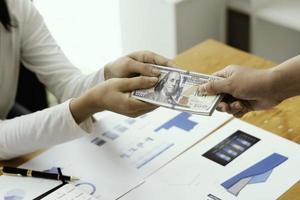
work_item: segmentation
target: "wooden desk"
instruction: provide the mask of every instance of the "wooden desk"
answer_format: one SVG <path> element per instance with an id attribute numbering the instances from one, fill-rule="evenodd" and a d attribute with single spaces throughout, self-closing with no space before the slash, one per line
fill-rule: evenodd
<path id="1" fill-rule="evenodd" d="M 208 40 L 182 53 L 175 58 L 175 63 L 178 65 L 190 70 L 210 74 L 223 68 L 231 64 L 238 64 L 244 66 L 249 66 L 257 68 L 268 68 L 276 65 L 270 61 L 249 54 L 230 47 L 213 40 Z M 253 112 L 246 115 L 242 118 L 245 121 L 295 142 L 300 143 L 300 97 L 296 97 L 285 101 L 273 109 L 267 111 Z M 300 181 L 283 195 L 280 198 L 280 200 L 300 200 Z"/>
<path id="2" fill-rule="evenodd" d="M 209 74 L 219 70 L 230 64 L 237 64 L 246 66 L 250 66 L 258 68 L 266 68 L 274 66 L 274 63 L 258 57 L 248 54 L 227 46 L 221 43 L 212 40 L 208 40 L 177 56 L 175 60 L 176 64 L 190 70 Z M 242 119 L 259 127 L 267 130 L 286 138 L 294 141 L 300 143 L 300 125 L 300 98 L 293 98 L 284 102 L 275 108 L 267 111 L 249 113 Z M 280 200 L 300 200 L 300 182 L 299 182 L 280 198 Z M 9 162 L 5 162 L 5 164 L 15 166 L 22 164 L 38 154 L 38 152 Z"/>

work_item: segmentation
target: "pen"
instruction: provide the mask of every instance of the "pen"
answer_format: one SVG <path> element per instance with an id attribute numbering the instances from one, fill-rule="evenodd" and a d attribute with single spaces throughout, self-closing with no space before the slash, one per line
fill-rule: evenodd
<path id="1" fill-rule="evenodd" d="M 79 178 L 72 176 L 60 176 L 59 174 L 44 172 L 31 170 L 29 169 L 18 168 L 10 167 L 0 167 L 0 176 L 1 174 L 6 175 L 17 176 L 32 177 L 48 179 L 57 180 L 74 181 L 79 180 Z"/>

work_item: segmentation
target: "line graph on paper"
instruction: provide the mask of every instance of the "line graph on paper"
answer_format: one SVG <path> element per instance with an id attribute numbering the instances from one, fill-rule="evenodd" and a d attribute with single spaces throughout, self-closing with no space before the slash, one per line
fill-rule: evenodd
<path id="1" fill-rule="evenodd" d="M 163 142 L 157 142 L 154 138 L 150 137 L 146 137 L 139 141 L 126 146 L 128 147 L 123 149 L 119 152 L 121 152 L 120 157 L 129 161 L 135 168 L 139 169 L 146 165 L 154 159 L 162 154 L 175 145 L 173 143 Z"/>

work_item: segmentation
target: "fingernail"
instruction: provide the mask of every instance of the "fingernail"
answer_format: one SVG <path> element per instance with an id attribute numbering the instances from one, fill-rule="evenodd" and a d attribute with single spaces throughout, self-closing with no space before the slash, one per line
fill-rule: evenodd
<path id="1" fill-rule="evenodd" d="M 199 88 L 198 88 L 200 92 L 200 94 L 205 95 L 207 95 L 206 86 L 206 84 L 199 86 Z"/>
<path id="2" fill-rule="evenodd" d="M 235 103 L 234 107 L 239 110 L 242 109 L 241 105 L 239 103 Z"/>
<path id="3" fill-rule="evenodd" d="M 219 104 L 216 108 L 216 110 L 221 111 L 222 109 L 222 108 Z"/>
<path id="4" fill-rule="evenodd" d="M 151 77 L 150 80 L 152 84 L 156 84 L 158 82 L 158 78 L 156 77 Z"/>
<path id="5" fill-rule="evenodd" d="M 153 66 L 152 71 L 153 74 L 158 76 L 159 74 L 160 76 L 160 70 L 154 67 Z"/>

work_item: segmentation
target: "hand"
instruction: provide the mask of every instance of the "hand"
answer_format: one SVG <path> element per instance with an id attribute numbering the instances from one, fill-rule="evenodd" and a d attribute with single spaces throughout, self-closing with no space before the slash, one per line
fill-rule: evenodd
<path id="1" fill-rule="evenodd" d="M 106 81 L 96 86 L 88 91 L 87 93 L 80 97 L 71 101 L 70 105 L 70 109 L 73 116 L 75 120 L 78 124 L 94 114 L 94 113 L 104 111 L 102 110 L 107 110 L 122 114 L 131 117 L 136 117 L 151 111 L 157 108 L 157 106 L 140 101 L 130 96 L 130 92 L 139 89 L 143 89 L 153 87 L 157 83 L 158 79 L 157 77 L 152 77 L 138 76 L 140 77 L 128 78 L 114 78 Z"/>
<path id="2" fill-rule="evenodd" d="M 201 92 L 205 94 L 212 95 L 223 93 L 231 95 L 233 98 L 232 102 L 223 101 L 218 105 L 217 110 L 225 112 L 232 114 L 236 117 L 241 117 L 245 114 L 250 111 L 265 109 L 268 109 L 279 104 L 281 100 L 276 99 L 276 95 L 277 96 L 273 90 L 273 76 L 271 70 L 260 70 L 232 65 L 231 65 L 220 71 L 215 73 L 216 76 L 224 77 L 226 79 L 222 80 L 212 81 L 208 83 L 203 85 L 199 88 Z"/>
<path id="3" fill-rule="evenodd" d="M 159 70 L 150 65 L 153 64 L 165 66 L 171 66 L 171 62 L 170 60 L 163 57 L 154 53 L 147 51 L 140 51 L 130 54 L 127 56 L 120 58 L 115 61 L 110 63 L 105 66 L 104 75 L 106 80 L 113 78 L 127 78 L 141 75 L 146 76 L 159 76 L 160 74 Z"/>

